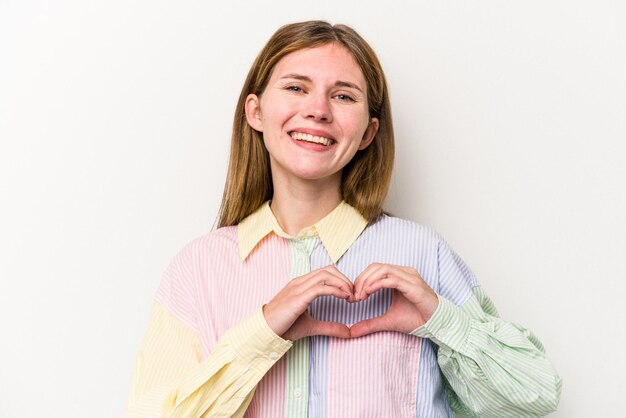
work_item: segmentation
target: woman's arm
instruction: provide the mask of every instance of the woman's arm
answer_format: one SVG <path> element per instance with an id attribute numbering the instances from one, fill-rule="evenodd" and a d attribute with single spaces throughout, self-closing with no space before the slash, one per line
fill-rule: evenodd
<path id="1" fill-rule="evenodd" d="M 453 409 L 470 417 L 533 417 L 544 416 L 556 410 L 561 392 L 561 379 L 546 357 L 543 346 L 530 331 L 518 325 L 500 319 L 492 303 L 479 286 L 472 289 L 472 295 L 461 307 L 440 296 L 438 309 L 428 322 L 414 331 L 413 335 L 432 339 L 438 346 L 438 362 L 446 380 L 449 400 Z"/>
<path id="2" fill-rule="evenodd" d="M 261 307 L 219 336 L 213 327 L 215 318 L 207 320 L 202 313 L 201 307 L 210 302 L 199 290 L 200 284 L 207 280 L 210 269 L 200 268 L 206 261 L 198 241 L 194 241 L 181 250 L 168 265 L 157 292 L 147 331 L 136 359 L 127 414 L 131 417 L 198 417 L 206 415 L 213 416 L 242 416 L 250 402 L 257 384 L 272 366 L 288 351 L 292 344 L 276 335 L 269 327 L 263 316 Z M 206 329 L 203 338 L 214 338 L 210 341 L 204 341 L 210 352 L 201 344 L 200 328 Z"/>
<path id="3" fill-rule="evenodd" d="M 207 359 L 202 360 L 199 337 L 195 331 L 157 302 L 152 312 L 147 333 L 137 356 L 127 414 L 131 417 L 185 417 L 218 416 L 238 417 L 243 415 L 251 400 L 257 384 L 278 359 L 288 351 L 292 343 L 277 336 L 267 325 L 260 309 L 234 327 L 220 338 Z"/>

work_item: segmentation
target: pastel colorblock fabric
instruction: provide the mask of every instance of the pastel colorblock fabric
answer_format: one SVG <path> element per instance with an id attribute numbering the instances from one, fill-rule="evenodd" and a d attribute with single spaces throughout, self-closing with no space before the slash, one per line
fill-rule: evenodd
<path id="1" fill-rule="evenodd" d="M 529 330 L 501 319 L 472 272 L 444 240 L 429 228 L 385 214 L 370 224 L 345 201 L 318 223 L 292 237 L 283 232 L 267 202 L 237 226 L 221 228 L 191 242 L 170 263 L 159 287 L 145 338 L 138 353 L 127 414 L 133 417 L 301 417 L 453 417 L 453 411 L 472 417 L 539 417 L 557 409 L 562 381 L 546 357 L 540 342 Z M 319 336 L 293 341 L 283 340 L 270 329 L 263 316 L 262 307 L 292 279 L 332 263 L 352 281 L 372 262 L 414 267 L 439 297 L 439 306 L 430 320 L 412 333 L 380 332 L 352 340 Z M 384 289 L 357 304 L 332 297 L 319 297 L 309 308 L 313 318 L 350 324 L 384 314 L 392 302 L 392 290 Z"/>

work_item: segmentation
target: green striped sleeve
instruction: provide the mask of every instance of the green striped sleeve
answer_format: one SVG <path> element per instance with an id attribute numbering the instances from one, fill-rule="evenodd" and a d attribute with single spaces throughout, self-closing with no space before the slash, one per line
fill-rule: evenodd
<path id="1" fill-rule="evenodd" d="M 413 335 L 430 339 L 438 345 L 438 361 L 446 382 L 449 400 L 454 411 L 472 417 L 490 418 L 517 417 L 540 417 L 556 410 L 561 390 L 561 379 L 546 357 L 543 346 L 530 331 L 518 325 L 500 319 L 494 305 L 480 287 L 475 287 L 470 298 L 460 307 L 439 295 L 439 307 L 428 322 L 414 331 Z"/>

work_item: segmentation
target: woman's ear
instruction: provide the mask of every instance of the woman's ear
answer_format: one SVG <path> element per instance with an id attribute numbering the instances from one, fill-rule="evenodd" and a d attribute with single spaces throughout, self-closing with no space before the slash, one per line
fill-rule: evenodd
<path id="1" fill-rule="evenodd" d="M 363 150 L 367 148 L 372 142 L 375 137 L 379 127 L 379 120 L 376 118 L 371 118 L 370 122 L 364 134 L 360 144 L 358 150 Z"/>
<path id="2" fill-rule="evenodd" d="M 263 126 L 261 116 L 260 101 L 258 97 L 254 94 L 249 94 L 246 99 L 245 104 L 245 112 L 247 121 L 250 126 L 255 130 L 259 132 L 263 132 Z"/>

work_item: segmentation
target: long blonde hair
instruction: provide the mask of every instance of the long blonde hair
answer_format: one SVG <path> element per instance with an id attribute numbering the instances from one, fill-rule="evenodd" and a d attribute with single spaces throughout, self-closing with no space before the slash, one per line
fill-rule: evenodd
<path id="1" fill-rule="evenodd" d="M 332 42 L 338 42 L 350 51 L 363 73 L 366 81 L 369 115 L 379 119 L 379 129 L 372 143 L 365 149 L 357 152 L 354 158 L 343 168 L 341 188 L 343 199 L 355 208 L 370 222 L 383 213 L 382 204 L 388 190 L 394 161 L 394 137 L 389 97 L 384 73 L 375 52 L 358 33 L 346 25 L 333 25 L 323 21 L 308 21 L 284 25 L 276 31 L 255 59 L 241 91 L 234 118 L 228 171 L 219 216 L 218 227 L 235 225 L 259 208 L 264 202 L 272 198 L 273 190 L 269 154 L 263 142 L 262 134 L 250 127 L 245 117 L 245 100 L 250 93 L 261 97 L 276 64 L 285 56 L 298 50 L 320 46 Z"/>

